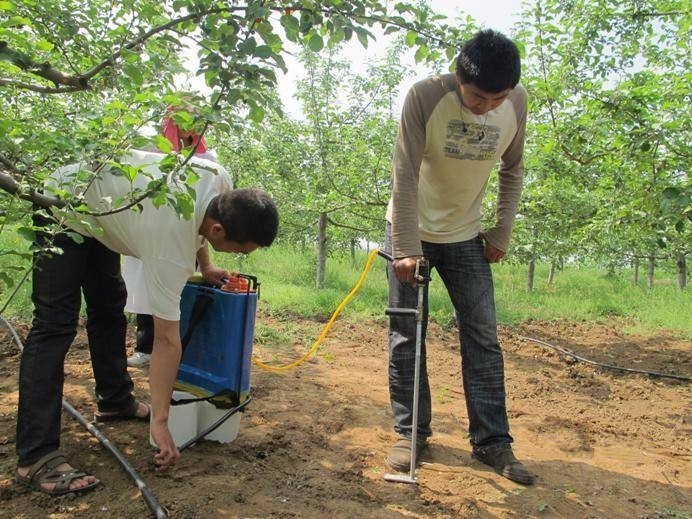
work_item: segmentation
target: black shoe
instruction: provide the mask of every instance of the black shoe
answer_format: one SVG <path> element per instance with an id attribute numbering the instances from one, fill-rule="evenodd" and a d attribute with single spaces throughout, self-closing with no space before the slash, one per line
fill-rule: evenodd
<path id="1" fill-rule="evenodd" d="M 532 485 L 535 481 L 535 476 L 526 469 L 521 462 L 517 460 L 508 444 L 503 444 L 486 447 L 474 447 L 472 453 L 472 457 L 493 468 L 499 474 L 515 482 L 526 485 Z"/>
<path id="2" fill-rule="evenodd" d="M 406 472 L 410 470 L 412 439 L 401 436 L 389 451 L 387 457 L 387 461 L 391 468 L 400 472 Z M 420 456 L 426 449 L 428 445 L 427 440 L 423 439 L 417 439 L 416 461 L 416 465 L 419 465 Z"/>

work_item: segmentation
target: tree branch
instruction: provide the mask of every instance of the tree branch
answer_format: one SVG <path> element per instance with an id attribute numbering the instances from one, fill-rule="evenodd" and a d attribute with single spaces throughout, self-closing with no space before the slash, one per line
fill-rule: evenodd
<path id="1" fill-rule="evenodd" d="M 107 67 L 113 66 L 123 51 L 132 49 L 142 44 L 153 36 L 187 21 L 198 20 L 208 15 L 247 10 L 247 6 L 227 6 L 189 14 L 172 20 L 164 24 L 153 28 L 121 47 L 85 73 L 68 75 L 56 69 L 49 63 L 37 64 L 28 56 L 18 51 L 10 49 L 6 41 L 0 41 L 0 60 L 10 61 L 24 71 L 36 75 L 52 82 L 57 86 L 53 89 L 43 90 L 41 86 L 18 82 L 10 83 L 15 86 L 42 93 L 59 93 L 86 90 L 90 88 L 89 81 Z M 445 41 L 429 33 L 425 33 L 413 25 L 406 25 L 384 17 L 376 16 L 367 16 L 342 11 L 333 8 L 313 9 L 297 6 L 294 11 L 318 12 L 327 16 L 337 13 L 347 18 L 356 18 L 414 31 L 444 46 L 449 45 Z M 285 7 L 270 7 L 269 11 L 282 12 Z M 0 85 L 7 85 L 6 79 Z M 60 89 L 60 85 L 70 88 Z"/>
<path id="2" fill-rule="evenodd" d="M 45 94 L 66 93 L 84 90 L 82 87 L 47 87 L 21 82 L 12 81 L 7 79 L 0 78 L 0 86 L 10 86 Z"/>
<path id="3" fill-rule="evenodd" d="M 0 41 L 0 60 L 8 61 L 22 70 L 45 79 L 55 84 L 56 88 L 62 85 L 79 90 L 84 90 L 88 88 L 88 84 L 87 79 L 80 75 L 68 75 L 56 69 L 49 63 L 35 63 L 32 58 L 21 52 L 10 48 L 6 41 Z"/>
<path id="4" fill-rule="evenodd" d="M 690 12 L 675 10 L 675 11 L 659 12 L 645 12 L 641 11 L 632 13 L 633 18 L 658 17 L 667 17 L 671 16 L 686 15 Z"/>
<path id="5" fill-rule="evenodd" d="M 336 227 L 341 228 L 352 230 L 358 232 L 369 232 L 373 231 L 373 229 L 361 228 L 351 226 L 344 224 L 340 224 L 336 222 L 332 219 L 328 217 L 327 219 L 330 224 Z"/>
<path id="6" fill-rule="evenodd" d="M 24 200 L 28 201 L 45 208 L 54 206 L 57 207 L 64 207 L 65 203 L 64 201 L 56 197 L 47 196 L 40 193 L 33 189 L 26 190 L 22 189 L 21 185 L 9 174 L 0 170 L 0 189 L 1 189 Z"/>

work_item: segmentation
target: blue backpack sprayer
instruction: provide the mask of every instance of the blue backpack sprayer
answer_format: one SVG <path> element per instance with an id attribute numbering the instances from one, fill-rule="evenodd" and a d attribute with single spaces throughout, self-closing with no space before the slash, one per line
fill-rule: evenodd
<path id="1" fill-rule="evenodd" d="M 224 411 L 218 419 L 209 424 L 178 448 L 182 451 L 215 431 L 234 415 L 243 410 L 251 402 L 250 377 L 255 317 L 260 285 L 255 276 L 234 273 L 222 288 L 190 282 L 186 284 L 181 297 L 181 312 L 180 329 L 183 352 L 174 388 L 189 393 L 195 397 L 171 401 L 171 405 L 176 406 L 205 401 Z"/>

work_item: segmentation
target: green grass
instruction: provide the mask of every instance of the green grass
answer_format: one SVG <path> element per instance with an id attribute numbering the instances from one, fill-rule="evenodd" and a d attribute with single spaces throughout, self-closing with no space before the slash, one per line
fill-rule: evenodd
<path id="1" fill-rule="evenodd" d="M 522 266 L 500 265 L 494 268 L 495 277 L 498 320 L 505 323 L 513 323 L 531 318 L 539 320 L 567 319 L 577 321 L 608 322 L 616 321 L 640 332 L 651 333 L 661 328 L 672 330 L 686 337 L 692 337 L 692 295 L 689 290 L 679 290 L 672 279 L 657 279 L 651 292 L 647 289 L 642 279 L 636 287 L 632 281 L 631 271 L 625 270 L 613 276 L 607 276 L 605 272 L 592 268 L 585 269 L 570 267 L 556 274 L 552 285 L 547 285 L 547 265 L 537 267 L 533 293 L 527 292 L 525 286 L 526 268 Z"/>
<path id="2" fill-rule="evenodd" d="M 548 265 L 537 265 L 533 292 L 526 292 L 526 266 L 503 264 L 493 266 L 498 320 L 501 324 L 514 324 L 528 319 L 547 320 L 561 319 L 604 323 L 613 322 L 640 333 L 651 334 L 662 328 L 692 339 L 692 294 L 689 290 L 679 290 L 672 277 L 656 278 L 653 291 L 647 289 L 642 279 L 637 286 L 633 285 L 630 270 L 623 270 L 613 276 L 607 276 L 604 270 L 571 266 L 557 272 L 551 286 L 547 285 Z M 259 251 L 242 260 L 242 264 L 231 258 L 218 258 L 228 269 L 240 269 L 257 275 L 262 282 L 262 298 L 266 304 L 263 308 L 280 315 L 298 315 L 327 319 L 357 281 L 365 264 L 366 252 L 359 253 L 355 267 L 347 257 L 330 257 L 327 263 L 326 288 L 320 291 L 315 290 L 315 253 L 301 253 L 284 246 Z M 383 311 L 387 303 L 387 290 L 384 260 L 378 258 L 360 291 L 346 308 L 343 315 L 359 320 L 384 319 Z M 453 309 L 439 277 L 434 271 L 430 292 L 430 318 L 446 328 L 454 325 Z M 657 276 L 670 276 L 659 269 Z"/>
<path id="3" fill-rule="evenodd" d="M 20 236 L 11 228 L 3 227 L 0 233 L 0 271 L 6 274 L 11 280 L 9 285 L 0 281 L 0 310 L 8 303 L 7 309 L 3 312 L 3 316 L 11 316 L 24 321 L 30 321 L 32 313 L 32 308 L 30 296 L 31 292 L 31 274 L 26 275 L 30 265 L 30 260 L 24 260 L 12 253 L 29 253 L 29 242 Z"/>
<path id="4" fill-rule="evenodd" d="M 613 322 L 639 333 L 652 334 L 662 328 L 692 339 L 692 292 L 677 289 L 674 278 L 658 269 L 654 289 L 648 292 L 642 279 L 637 287 L 632 284 L 630 271 L 624 270 L 613 276 L 594 268 L 566 267 L 564 271 L 557 271 L 553 285 L 547 286 L 547 265 L 538 265 L 533 293 L 525 290 L 526 266 L 503 264 L 494 266 L 498 320 L 501 324 L 514 324 L 528 319 L 547 320 L 561 319 L 590 322 Z M 261 280 L 261 307 L 284 321 L 292 316 L 310 317 L 324 323 L 359 279 L 366 260 L 366 252 L 359 252 L 355 267 L 347 256 L 330 257 L 327 262 L 326 289 L 315 290 L 315 251 L 303 253 L 287 246 L 276 246 L 268 249 L 261 249 L 247 257 L 214 253 L 216 263 L 231 270 L 254 274 Z M 346 307 L 342 316 L 358 321 L 385 320 L 384 309 L 387 304 L 387 289 L 384 259 L 377 258 L 360 291 Z M 433 271 L 430 298 L 430 318 L 448 329 L 454 325 L 453 309 L 438 275 Z M 31 314 L 29 279 L 12 301 L 4 315 L 28 321 Z M 258 340 L 264 335 L 267 343 L 288 342 L 298 334 L 304 339 L 304 334 L 291 330 L 284 330 L 275 338 L 270 330 L 259 329 Z M 0 251 L 10 249 L 26 250 L 26 242 L 6 230 L 0 237 Z M 0 255 L 0 268 L 16 260 Z M 5 289 L 0 295 L 0 307 L 4 304 L 9 291 Z M 20 278 L 22 274 L 13 272 L 13 277 Z M 315 329 L 322 327 L 317 322 Z"/>

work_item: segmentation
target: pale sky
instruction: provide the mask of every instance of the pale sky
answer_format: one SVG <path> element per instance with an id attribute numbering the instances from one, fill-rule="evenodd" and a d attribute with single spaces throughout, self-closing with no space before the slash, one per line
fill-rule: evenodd
<path id="1" fill-rule="evenodd" d="M 475 18 L 480 26 L 499 30 L 509 35 L 513 24 L 518 20 L 518 14 L 521 8 L 522 0 L 428 0 L 434 11 L 447 16 L 453 21 L 462 11 Z M 391 39 L 378 37 L 376 41 L 371 41 L 365 50 L 355 37 L 344 49 L 344 55 L 350 59 L 353 73 L 365 72 L 367 63 L 382 56 Z M 288 74 L 284 75 L 279 70 L 278 81 L 280 94 L 286 111 L 294 115 L 299 115 L 300 109 L 299 104 L 293 97 L 295 90 L 295 84 L 301 75 L 300 67 L 293 62 L 287 60 L 288 68 Z M 396 109 L 397 114 L 403 105 L 403 100 L 408 89 L 417 81 L 427 76 L 429 72 L 424 65 L 416 66 L 413 56 L 416 49 L 411 49 L 406 58 L 405 63 L 415 70 L 413 75 L 403 80 L 399 87 L 399 97 Z"/>
<path id="2" fill-rule="evenodd" d="M 518 20 L 518 14 L 521 8 L 522 0 L 428 0 L 434 11 L 446 15 L 453 21 L 462 11 L 476 19 L 480 26 L 499 30 L 509 35 L 513 24 Z M 355 37 L 345 46 L 344 56 L 350 58 L 353 73 L 363 73 L 366 69 L 366 64 L 384 55 L 385 50 L 391 39 L 379 36 L 376 41 L 370 41 L 367 49 L 363 48 Z M 299 103 L 294 99 L 295 85 L 302 72 L 301 67 L 287 55 L 288 74 L 284 74 L 277 69 L 278 89 L 286 111 L 296 117 L 301 113 Z M 411 50 L 405 57 L 405 64 L 414 69 L 414 74 L 403 80 L 399 87 L 399 96 L 396 112 L 400 111 L 406 93 L 413 83 L 427 76 L 429 72 L 424 65 L 416 66 L 413 57 L 415 50 Z M 209 92 L 200 75 L 182 81 L 181 88 L 186 89 L 192 88 L 201 92 Z M 188 51 L 191 64 L 196 61 L 194 48 Z"/>

